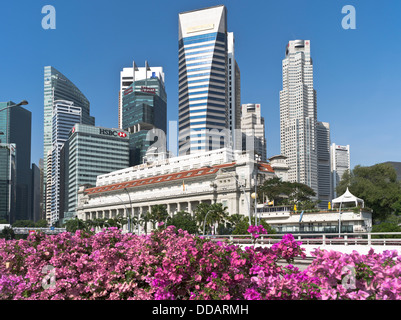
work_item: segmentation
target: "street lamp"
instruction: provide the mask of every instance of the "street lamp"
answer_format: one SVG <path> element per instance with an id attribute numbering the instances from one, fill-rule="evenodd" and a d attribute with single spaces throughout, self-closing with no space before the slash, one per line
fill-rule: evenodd
<path id="1" fill-rule="evenodd" d="M 118 195 L 115 195 L 122 203 L 125 209 L 125 211 L 128 217 L 128 210 L 123 201 Z"/>
<path id="2" fill-rule="evenodd" d="M 124 188 L 124 189 L 127 193 L 129 198 L 131 209 L 131 211 L 128 218 L 129 224 L 129 233 L 131 233 L 131 215 L 133 210 L 132 205 L 132 204 L 129 192 L 128 192 L 127 188 Z M 139 233 L 139 230 L 138 231 Z"/>
<path id="3" fill-rule="evenodd" d="M 9 108 L 23 105 L 28 105 L 28 101 L 24 100 L 23 100 L 17 104 L 14 104 L 1 109 L 0 108 L 0 112 L 4 110 L 9 109 Z"/>
<path id="4" fill-rule="evenodd" d="M 340 203 L 339 210 L 339 237 L 341 237 L 341 212 L 342 202 L 342 198 Z"/>
<path id="5" fill-rule="evenodd" d="M 212 211 L 214 210 L 209 210 L 206 214 L 204 219 L 203 234 L 204 237 L 205 233 L 205 229 L 206 219 L 208 215 L 211 211 Z"/>

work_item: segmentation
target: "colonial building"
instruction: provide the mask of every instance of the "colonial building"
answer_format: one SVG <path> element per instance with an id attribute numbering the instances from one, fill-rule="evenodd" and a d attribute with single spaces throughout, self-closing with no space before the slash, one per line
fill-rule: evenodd
<path id="1" fill-rule="evenodd" d="M 131 217 L 139 217 L 149 211 L 153 205 L 164 204 L 170 216 L 181 210 L 192 213 L 200 203 L 221 203 L 226 207 L 229 214 L 239 213 L 250 217 L 254 211 L 254 205 L 251 196 L 254 190 L 256 176 L 258 185 L 274 176 L 274 172 L 267 162 L 255 162 L 253 154 L 232 151 L 224 148 L 199 154 L 193 154 L 171 158 L 148 164 L 144 164 L 112 172 L 98 177 L 95 187 L 81 186 L 78 193 L 77 217 L 81 220 L 92 220 L 98 218 L 114 218 L 118 216 Z"/>

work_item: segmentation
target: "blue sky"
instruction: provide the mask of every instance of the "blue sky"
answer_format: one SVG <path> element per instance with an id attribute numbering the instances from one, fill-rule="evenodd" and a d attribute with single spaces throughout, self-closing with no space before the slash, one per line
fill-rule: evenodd
<path id="1" fill-rule="evenodd" d="M 351 146 L 351 167 L 389 161 L 401 161 L 401 110 L 400 106 L 401 96 L 401 20 L 397 17 L 401 11 L 401 1 L 305 0 L 258 1 L 254 0 L 158 0 L 148 1 L 126 0 L 68 0 L 16 0 L 0 2 L 0 36 L 2 47 L 0 51 L 0 101 L 18 101 L 25 99 L 29 101 L 28 109 L 32 111 L 32 162 L 37 163 L 43 155 L 43 67 L 50 64 L 63 73 L 80 88 L 91 102 L 91 113 L 96 119 L 96 126 L 117 127 L 117 112 L 120 69 L 131 66 L 133 59 L 142 67 L 147 59 L 151 66 L 164 66 L 168 99 L 168 121 L 178 121 L 178 13 L 185 11 L 221 4 L 227 5 L 228 13 L 228 30 L 234 32 L 236 44 L 236 56 L 241 72 L 241 103 L 261 103 L 266 123 L 267 149 L 268 157 L 280 153 L 279 132 L 279 92 L 282 87 L 281 65 L 287 41 L 297 39 L 311 39 L 311 52 L 314 64 L 314 85 L 317 92 L 318 120 L 330 122 L 332 142 Z M 43 5 L 53 5 L 56 10 L 56 30 L 44 30 L 40 24 L 44 16 L 41 12 Z M 344 16 L 341 12 L 344 5 L 353 5 L 356 10 L 356 30 L 343 30 L 341 23 Z"/>

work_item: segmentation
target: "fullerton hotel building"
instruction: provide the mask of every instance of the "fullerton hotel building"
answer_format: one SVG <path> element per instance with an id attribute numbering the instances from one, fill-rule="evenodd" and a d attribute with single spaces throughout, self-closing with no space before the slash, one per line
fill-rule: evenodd
<path id="1" fill-rule="evenodd" d="M 239 213 L 249 217 L 255 212 L 254 201 L 250 196 L 255 190 L 255 184 L 260 185 L 266 180 L 275 176 L 273 169 L 267 162 L 256 161 L 253 152 L 234 151 L 227 148 L 223 148 L 202 153 L 185 155 L 146 163 L 101 175 L 97 177 L 96 186 L 85 185 L 80 187 L 78 195 L 77 218 L 84 220 L 103 219 L 121 217 L 140 217 L 148 211 L 150 212 L 152 206 L 162 204 L 166 206 L 168 214 L 172 216 L 179 211 L 193 213 L 199 203 L 221 203 L 226 207 L 229 214 Z"/>

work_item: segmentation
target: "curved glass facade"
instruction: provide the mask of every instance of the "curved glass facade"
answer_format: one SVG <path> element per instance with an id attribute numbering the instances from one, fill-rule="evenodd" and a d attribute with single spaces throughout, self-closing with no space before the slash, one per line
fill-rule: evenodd
<path id="1" fill-rule="evenodd" d="M 210 130 L 222 130 L 227 128 L 227 45 L 226 18 L 226 10 L 223 5 L 210 8 L 179 14 L 180 33 L 179 46 L 179 155 L 214 149 L 215 146 L 210 145 L 208 138 Z M 196 138 L 193 138 L 195 132 Z"/>

